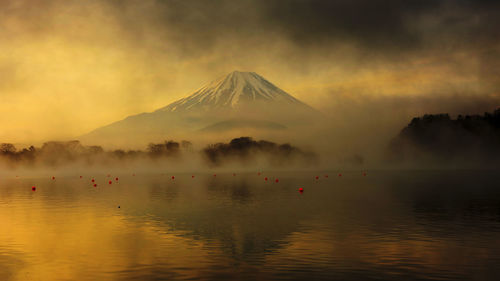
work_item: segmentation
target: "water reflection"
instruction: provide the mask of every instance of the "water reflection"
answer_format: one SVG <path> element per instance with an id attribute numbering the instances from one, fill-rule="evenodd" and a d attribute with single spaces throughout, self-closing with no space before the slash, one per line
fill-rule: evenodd
<path id="1" fill-rule="evenodd" d="M 314 175 L 280 173 L 280 184 L 264 181 L 263 177 L 251 174 L 206 176 L 177 175 L 174 181 L 167 175 L 129 176 L 119 174 L 120 182 L 106 185 L 106 176 L 95 177 L 99 185 L 96 189 L 85 179 L 57 177 L 57 181 L 41 179 L 5 180 L 0 186 L 0 280 L 98 280 L 253 279 L 426 280 L 493 280 L 500 271 L 497 267 L 500 258 L 499 177 L 495 173 L 471 171 L 456 173 L 407 172 L 403 173 L 371 172 L 369 177 L 362 177 L 357 173 L 344 173 L 342 178 L 312 180 Z M 303 195 L 297 192 L 298 186 L 305 189 Z M 38 187 L 36 193 L 30 190 L 34 183 Z"/>

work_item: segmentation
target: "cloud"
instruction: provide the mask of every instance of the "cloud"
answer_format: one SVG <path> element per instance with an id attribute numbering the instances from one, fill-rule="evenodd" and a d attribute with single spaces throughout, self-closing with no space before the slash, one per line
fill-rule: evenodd
<path id="1" fill-rule="evenodd" d="M 395 1 L 355 0 L 349 1 L 292 0 L 286 1 L 269 0 L 213 1 L 194 0 L 184 1 L 177 0 L 113 1 L 100 0 L 78 1 L 20 1 L 0 2 L 0 36 L 4 39 L 0 49 L 0 92 L 3 132 L 0 137 L 4 141 L 42 142 L 54 138 L 72 138 L 131 115 L 154 110 L 189 94 L 205 83 L 234 70 L 255 71 L 293 95 L 315 107 L 328 107 L 327 102 L 339 102 L 332 93 L 342 92 L 342 96 L 355 97 L 361 93 L 382 96 L 403 96 L 448 95 L 460 89 L 474 103 L 474 97 L 498 96 L 500 83 L 498 72 L 500 61 L 500 4 L 496 1 Z"/>

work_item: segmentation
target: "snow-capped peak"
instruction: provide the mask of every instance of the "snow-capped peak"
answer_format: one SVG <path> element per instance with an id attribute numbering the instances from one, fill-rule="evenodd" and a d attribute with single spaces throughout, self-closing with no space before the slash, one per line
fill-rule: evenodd
<path id="1" fill-rule="evenodd" d="M 301 104 L 303 103 L 277 87 L 255 72 L 247 72 L 233 71 L 227 75 L 211 82 L 200 88 L 196 92 L 189 96 L 172 103 L 165 107 L 157 111 L 168 111 L 173 112 L 193 110 L 219 108 L 236 108 L 243 104 L 247 104 L 258 101 L 269 102 L 276 102 L 292 104 Z"/>

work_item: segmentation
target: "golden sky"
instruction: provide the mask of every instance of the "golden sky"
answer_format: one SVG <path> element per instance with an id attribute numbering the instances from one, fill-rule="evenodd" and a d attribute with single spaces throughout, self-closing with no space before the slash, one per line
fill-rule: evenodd
<path id="1" fill-rule="evenodd" d="M 255 71 L 284 90 L 315 107 L 326 111 L 347 99 L 363 101 L 364 97 L 426 97 L 459 95 L 478 102 L 477 110 L 490 111 L 484 104 L 498 105 L 500 53 L 496 4 L 486 1 L 462 1 L 460 5 L 442 1 L 410 1 L 404 6 L 393 0 L 375 5 L 369 1 L 214 1 L 97 1 L 14 1 L 0 2 L 0 142 L 35 143 L 53 139 L 71 139 L 99 127 L 141 112 L 152 111 L 189 94 L 204 84 L 234 70 Z"/>

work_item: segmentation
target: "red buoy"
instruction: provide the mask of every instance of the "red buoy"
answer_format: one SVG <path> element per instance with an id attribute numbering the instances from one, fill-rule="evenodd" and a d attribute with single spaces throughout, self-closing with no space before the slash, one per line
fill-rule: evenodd
<path id="1" fill-rule="evenodd" d="M 192 179 L 193 178 L 196 176 L 192 175 Z"/>
<path id="2" fill-rule="evenodd" d="M 170 177 L 172 178 L 173 181 L 175 178 L 175 176 Z"/>
<path id="3" fill-rule="evenodd" d="M 278 183 L 279 181 L 279 179 L 276 179 L 275 182 Z"/>
<path id="4" fill-rule="evenodd" d="M 36 191 L 36 187 L 34 186 L 32 186 L 32 191 Z"/>
<path id="5" fill-rule="evenodd" d="M 97 187 L 97 184 L 92 185 L 95 187 Z"/>
<path id="6" fill-rule="evenodd" d="M 52 179 L 53 180 L 56 178 L 53 176 Z"/>
<path id="7" fill-rule="evenodd" d="M 135 173 L 132 175 L 135 176 Z"/>
<path id="8" fill-rule="evenodd" d="M 236 176 L 235 172 L 234 174 L 233 172 L 233 176 Z"/>
<path id="9" fill-rule="evenodd" d="M 268 179 L 267 177 L 264 178 L 266 182 Z"/>
<path id="10" fill-rule="evenodd" d="M 82 178 L 82 176 L 79 177 Z"/>
<path id="11" fill-rule="evenodd" d="M 299 188 L 299 192 L 302 193 L 304 191 L 303 188 Z"/>
<path id="12" fill-rule="evenodd" d="M 119 180 L 117 176 L 115 179 L 117 182 Z"/>
<path id="13" fill-rule="evenodd" d="M 325 175 L 325 178 L 328 178 L 328 175 Z"/>
<path id="14" fill-rule="evenodd" d="M 363 176 L 366 176 L 366 172 L 363 172 Z"/>
<path id="15" fill-rule="evenodd" d="M 316 178 L 317 181 L 319 178 L 319 176 L 314 177 Z"/>
<path id="16" fill-rule="evenodd" d="M 340 173 L 337 175 L 340 177 L 343 175 Z"/>
<path id="17" fill-rule="evenodd" d="M 259 177 L 261 174 L 259 171 L 258 173 Z"/>
<path id="18" fill-rule="evenodd" d="M 216 174 L 215 174 L 212 176 L 216 177 Z"/>
<path id="19" fill-rule="evenodd" d="M 112 181 L 110 179 L 109 184 L 112 184 Z"/>
<path id="20" fill-rule="evenodd" d="M 93 182 L 95 182 L 95 179 L 90 180 Z"/>

